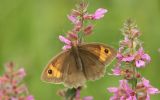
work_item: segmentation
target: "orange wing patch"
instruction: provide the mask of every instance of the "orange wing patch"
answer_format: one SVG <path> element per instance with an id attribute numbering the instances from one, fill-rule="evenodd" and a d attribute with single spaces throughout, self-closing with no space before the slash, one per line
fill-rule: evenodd
<path id="1" fill-rule="evenodd" d="M 109 50 L 110 49 L 105 48 L 102 46 L 100 46 L 100 54 L 99 52 L 100 56 L 99 54 L 99 60 L 106 61 L 106 60 L 111 53 Z"/>
<path id="2" fill-rule="evenodd" d="M 50 77 L 53 77 L 60 78 L 62 74 L 61 73 L 57 68 L 58 68 L 59 64 L 56 64 L 56 66 L 54 66 L 51 64 L 50 63 L 47 75 Z M 50 72 L 49 73 L 49 71 L 50 71 Z"/>

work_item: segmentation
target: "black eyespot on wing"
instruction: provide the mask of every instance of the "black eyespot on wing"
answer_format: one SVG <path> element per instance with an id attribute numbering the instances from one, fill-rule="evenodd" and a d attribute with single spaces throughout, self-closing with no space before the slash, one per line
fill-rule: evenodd
<path id="1" fill-rule="evenodd" d="M 109 53 L 109 49 L 107 48 L 105 48 L 104 51 L 107 55 Z"/>
<path id="2" fill-rule="evenodd" d="M 48 74 L 52 74 L 52 70 L 50 68 L 48 71 Z"/>

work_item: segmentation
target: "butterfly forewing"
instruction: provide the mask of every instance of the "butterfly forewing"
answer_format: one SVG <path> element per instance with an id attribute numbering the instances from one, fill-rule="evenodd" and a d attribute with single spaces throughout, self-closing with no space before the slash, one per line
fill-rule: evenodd
<path id="1" fill-rule="evenodd" d="M 51 83 L 64 83 L 64 85 L 71 88 L 74 87 L 74 88 L 84 85 L 84 84 L 86 80 L 85 76 L 84 75 L 83 71 L 77 69 L 77 67 L 75 59 L 73 55 L 74 55 L 71 51 L 71 50 L 67 51 L 61 53 L 55 57 L 49 62 L 44 70 L 43 74 L 42 72 L 42 77 L 41 77 L 43 81 Z"/>
<path id="2" fill-rule="evenodd" d="M 112 47 L 104 45 L 105 44 L 95 43 L 91 43 L 89 44 L 85 44 L 79 45 L 79 53 L 81 57 L 83 64 L 84 67 L 82 68 L 85 70 L 83 70 L 86 75 L 86 78 L 90 80 L 94 80 L 99 78 L 103 76 L 105 73 L 105 68 L 106 68 L 105 66 L 109 64 L 114 58 L 116 56 L 116 52 Z"/>
<path id="3" fill-rule="evenodd" d="M 67 59 L 69 59 L 69 57 L 70 51 L 64 51 L 62 52 L 52 59 L 51 60 L 47 65 L 44 70 L 42 74 L 41 79 L 46 82 L 55 83 L 62 83 L 64 81 L 66 73 L 68 73 L 64 70 L 67 70 L 67 66 L 66 68 L 67 63 Z"/>
<path id="4" fill-rule="evenodd" d="M 116 55 L 116 51 L 110 46 L 104 45 L 106 44 L 98 43 L 87 43 L 89 44 L 85 44 L 79 45 L 79 51 L 81 51 L 81 50 L 89 52 L 94 55 L 98 58 L 97 61 L 99 61 L 104 64 L 106 65 L 110 63 L 115 57 Z"/>

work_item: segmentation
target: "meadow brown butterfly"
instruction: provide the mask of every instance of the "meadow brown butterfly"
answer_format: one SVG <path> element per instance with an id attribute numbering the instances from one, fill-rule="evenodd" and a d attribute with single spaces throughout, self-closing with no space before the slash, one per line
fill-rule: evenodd
<path id="1" fill-rule="evenodd" d="M 77 45 L 70 47 L 72 48 L 64 51 L 63 51 L 56 56 L 48 63 L 43 72 L 41 78 L 43 81 L 51 83 L 59 84 L 61 83 L 68 87 L 73 88 L 73 87 L 76 88 L 85 84 L 86 80 L 96 80 L 104 76 L 106 67 L 115 57 L 116 55 L 116 51 L 111 47 L 104 44 L 98 43 L 91 43 L 85 44 L 87 43 L 82 43 Z"/>

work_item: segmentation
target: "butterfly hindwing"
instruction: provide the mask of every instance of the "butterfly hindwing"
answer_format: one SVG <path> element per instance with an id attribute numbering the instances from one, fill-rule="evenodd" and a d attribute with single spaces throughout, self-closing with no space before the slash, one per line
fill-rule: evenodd
<path id="1" fill-rule="evenodd" d="M 81 51 L 81 55 L 80 56 L 82 60 L 83 66 L 83 71 L 85 75 L 87 80 L 95 80 L 103 76 L 105 72 L 105 65 L 102 63 L 98 61 L 97 62 L 97 57 L 89 52 L 85 51 Z M 91 56 L 88 56 L 89 55 Z"/>
<path id="2" fill-rule="evenodd" d="M 83 64 L 84 73 L 86 73 L 86 78 L 89 80 L 94 80 L 99 78 L 103 76 L 104 76 L 105 72 L 105 68 L 106 68 L 105 66 L 109 64 L 114 58 L 116 56 L 116 52 L 112 47 L 104 45 L 105 44 L 95 43 L 92 43 L 88 44 L 83 44 L 79 46 L 79 53 L 81 57 Z"/>

